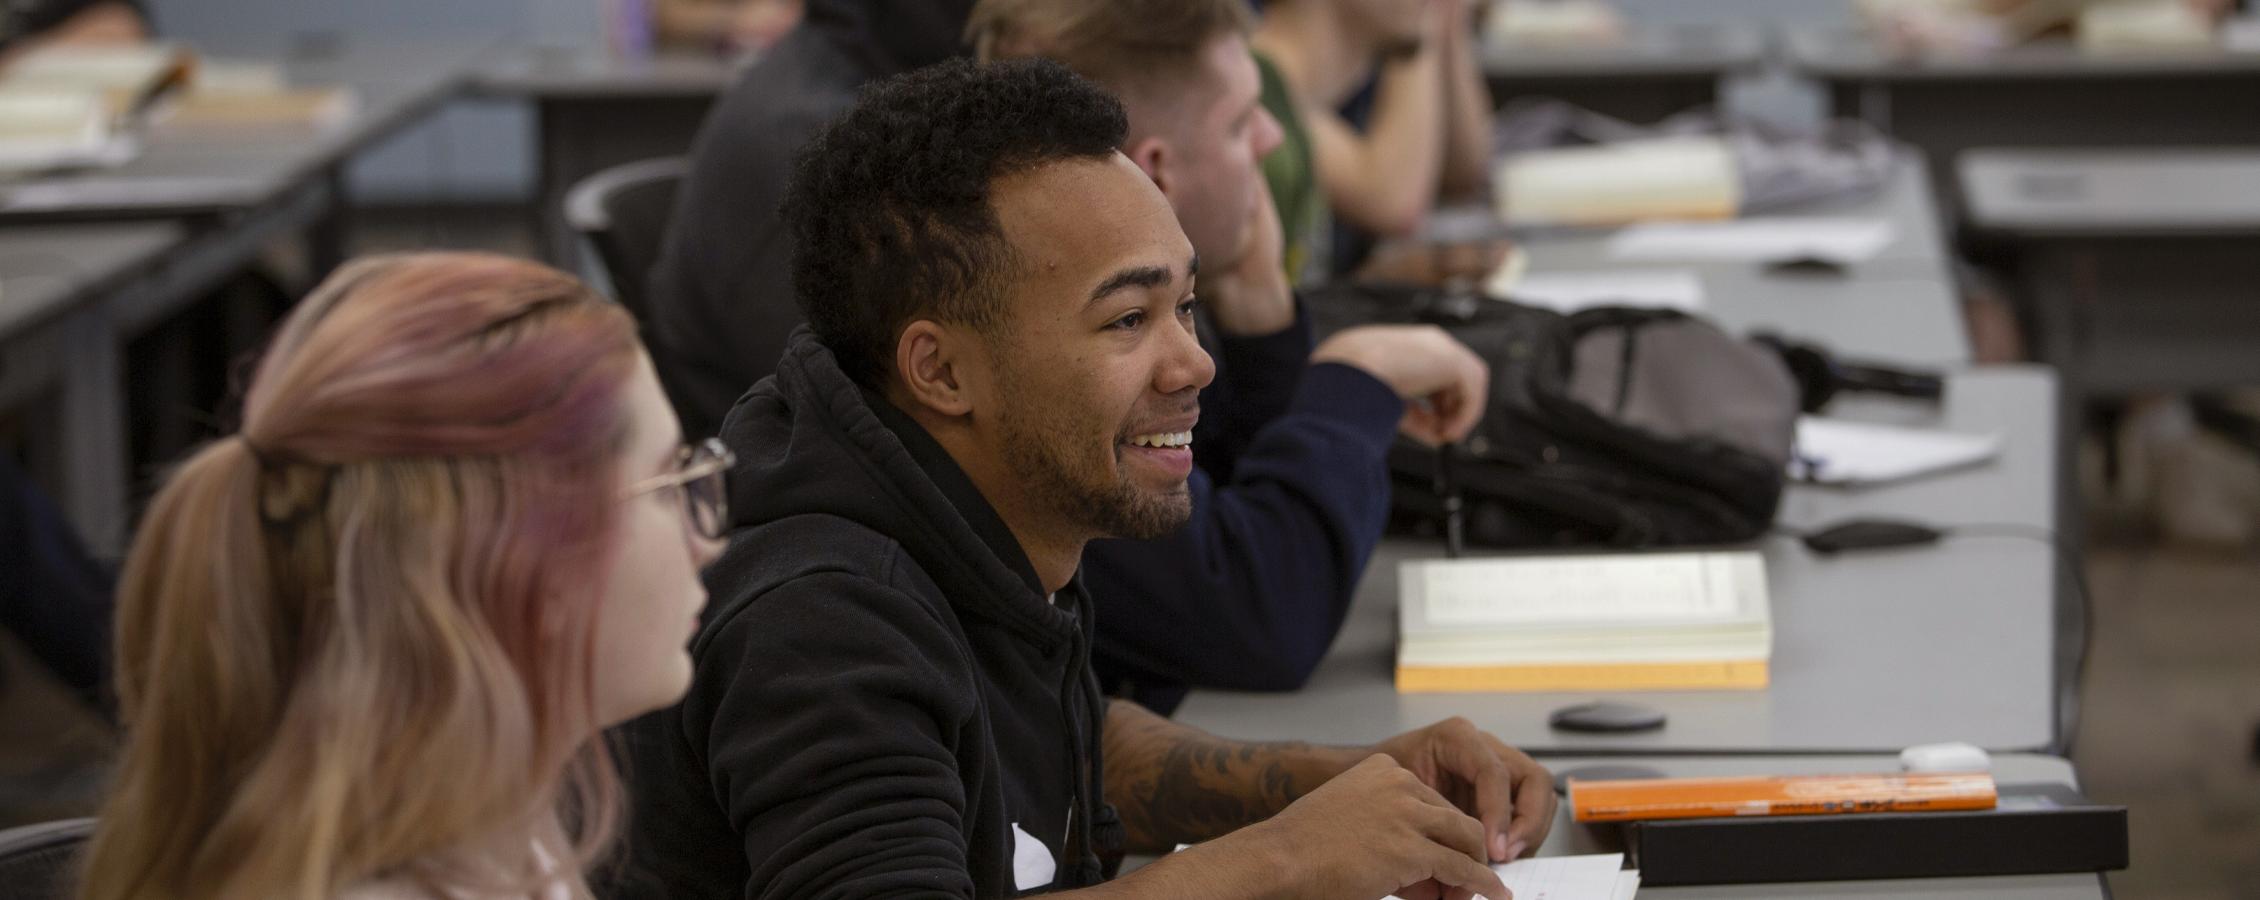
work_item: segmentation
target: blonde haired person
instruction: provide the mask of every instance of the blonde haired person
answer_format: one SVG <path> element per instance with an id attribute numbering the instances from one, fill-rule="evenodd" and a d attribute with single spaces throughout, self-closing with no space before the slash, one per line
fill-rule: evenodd
<path id="1" fill-rule="evenodd" d="M 586 898 L 581 872 L 606 849 L 624 804 L 600 730 L 680 697 L 691 672 L 685 645 L 706 597 L 697 571 L 717 554 L 726 453 L 680 447 L 679 430 L 626 315 L 566 275 L 535 264 L 479 254 L 422 254 L 362 260 L 335 273 L 286 322 L 249 388 L 242 432 L 201 449 L 173 475 L 153 504 L 129 558 L 119 597 L 118 685 L 129 742 L 86 866 L 84 900 L 240 898 Z"/>

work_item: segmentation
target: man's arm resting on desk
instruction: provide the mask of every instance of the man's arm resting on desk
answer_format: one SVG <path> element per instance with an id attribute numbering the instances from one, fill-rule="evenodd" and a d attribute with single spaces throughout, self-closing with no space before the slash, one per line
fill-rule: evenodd
<path id="1" fill-rule="evenodd" d="M 1216 737 L 1120 701 L 1110 704 L 1104 738 L 1107 795 L 1121 813 L 1134 850 L 1161 851 L 1179 842 L 1210 841 L 1087 894 L 1126 897 L 1303 897 L 1312 886 L 1347 895 L 1399 892 L 1416 897 L 1500 896 L 1503 889 L 1484 863 L 1541 841 L 1552 814 L 1551 779 L 1535 763 L 1458 719 L 1409 733 L 1367 750 L 1294 743 L 1246 743 Z"/>

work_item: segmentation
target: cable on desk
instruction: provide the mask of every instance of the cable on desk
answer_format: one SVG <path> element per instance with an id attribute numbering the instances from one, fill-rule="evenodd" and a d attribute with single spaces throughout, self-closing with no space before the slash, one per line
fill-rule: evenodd
<path id="1" fill-rule="evenodd" d="M 1770 533 L 1797 540 L 1821 555 L 1933 543 L 1950 538 L 2009 538 L 2035 541 L 2049 547 L 2059 576 L 2066 578 L 2074 592 L 2073 615 L 2075 655 L 2065 670 L 2057 674 L 2056 697 L 2057 748 L 2068 754 L 2075 741 L 2080 721 L 2079 699 L 2083 694 L 2087 665 L 2092 654 L 2094 637 L 2094 599 L 2080 562 L 2080 553 L 2051 528 L 2019 523 L 1980 523 L 1933 527 L 1910 521 L 1870 519 L 1849 522 L 1810 531 L 1801 531 L 1776 525 Z"/>

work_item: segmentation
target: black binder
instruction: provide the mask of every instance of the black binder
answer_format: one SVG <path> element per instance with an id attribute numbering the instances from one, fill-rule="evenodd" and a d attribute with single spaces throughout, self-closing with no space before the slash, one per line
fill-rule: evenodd
<path id="1" fill-rule="evenodd" d="M 2095 803 L 2063 785 L 2002 785 L 1995 810 L 1653 820 L 1625 824 L 1625 847 L 1645 886 L 1694 885 L 2099 872 L 2127 868 L 2129 855 L 2125 807 Z"/>

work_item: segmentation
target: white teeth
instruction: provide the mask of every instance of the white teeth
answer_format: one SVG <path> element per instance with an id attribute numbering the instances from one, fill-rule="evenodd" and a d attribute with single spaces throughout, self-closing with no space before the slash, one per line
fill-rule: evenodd
<path id="1" fill-rule="evenodd" d="M 1180 432 L 1148 434 L 1133 437 L 1129 442 L 1134 445 L 1157 448 L 1177 448 L 1189 446 L 1193 437 L 1190 431 Z"/>

